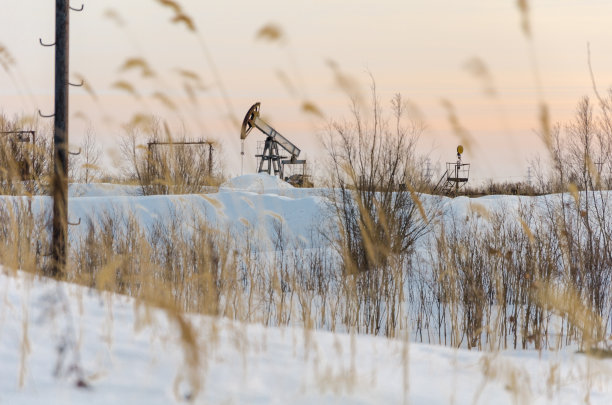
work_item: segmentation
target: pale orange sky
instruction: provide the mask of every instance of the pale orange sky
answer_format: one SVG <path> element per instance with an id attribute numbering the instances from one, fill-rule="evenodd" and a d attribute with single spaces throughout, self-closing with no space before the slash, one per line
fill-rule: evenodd
<path id="1" fill-rule="evenodd" d="M 458 140 L 450 129 L 441 100 L 451 101 L 462 124 L 476 140 L 466 151 L 464 160 L 472 164 L 472 179 L 521 180 L 527 173 L 527 159 L 545 151 L 533 131 L 538 128 L 537 115 L 538 92 L 530 52 L 534 53 L 544 99 L 550 107 L 552 122 L 569 120 L 581 95 L 593 95 L 587 62 L 587 42 L 591 45 L 592 65 L 601 90 L 612 85 L 612 31 L 608 27 L 612 11 L 612 2 L 600 0 L 545 0 L 529 2 L 533 44 L 524 38 L 515 1 L 467 0 L 358 1 L 338 0 L 233 1 L 215 2 L 178 1 L 196 25 L 197 33 L 189 32 L 183 24 L 170 24 L 173 11 L 154 0 L 85 0 L 85 12 L 71 14 L 71 73 L 83 75 L 99 96 L 97 103 L 82 89 L 71 88 L 71 113 L 86 113 L 105 148 L 111 148 L 122 131 L 120 126 L 137 113 L 152 112 L 174 123 L 182 122 L 193 137 L 206 136 L 224 143 L 227 174 L 240 174 L 239 131 L 228 121 L 228 101 L 235 117 L 240 121 L 252 103 L 262 102 L 262 113 L 276 129 L 299 146 L 311 161 L 322 154 L 316 135 L 326 122 L 301 111 L 300 104 L 306 98 L 319 107 L 330 120 L 347 114 L 348 96 L 337 85 L 328 61 L 333 59 L 343 74 L 355 80 L 367 96 L 370 72 L 374 76 L 383 106 L 397 92 L 417 105 L 427 125 L 420 148 L 431 152 L 432 162 L 452 160 Z M 2 0 L 3 9 L 0 19 L 0 45 L 5 46 L 16 61 L 9 74 L 0 69 L 0 108 L 7 113 L 53 112 L 53 49 L 38 46 L 38 37 L 52 43 L 54 34 L 54 2 L 35 0 Z M 198 93 L 198 106 L 189 103 L 176 67 L 197 72 L 207 89 Z M 464 65 L 476 57 L 487 66 L 498 97 L 492 98 L 483 93 L 483 82 L 468 72 Z M 130 57 L 145 58 L 157 74 L 155 79 L 141 78 L 137 72 L 119 72 L 119 67 Z M 271 22 L 283 29 L 283 41 L 256 40 L 257 31 Z M 174 113 L 149 96 L 160 90 L 178 104 L 180 113 Z M 77 145 L 85 127 L 84 119 L 72 117 L 70 139 Z M 142 98 L 137 99 L 111 85 L 120 79 L 132 83 Z M 246 140 L 247 156 L 253 155 L 257 143 L 263 136 L 255 133 Z M 123 28 L 104 14 L 113 9 L 124 21 Z M 292 81 L 293 92 L 277 76 L 280 70 Z M 254 157 L 245 159 L 245 172 L 254 171 Z M 202 42 L 210 54 L 218 74 L 214 73 L 207 59 Z M 229 99 L 222 100 L 219 79 Z"/>

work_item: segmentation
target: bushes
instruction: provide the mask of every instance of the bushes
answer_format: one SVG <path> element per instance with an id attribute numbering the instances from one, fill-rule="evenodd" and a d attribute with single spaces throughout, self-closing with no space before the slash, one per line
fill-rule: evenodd
<path id="1" fill-rule="evenodd" d="M 409 255 L 416 241 L 426 233 L 433 209 L 429 207 L 425 209 L 415 192 L 422 189 L 426 184 L 420 170 L 415 150 L 421 128 L 413 122 L 405 122 L 404 106 L 400 94 L 391 101 L 394 121 L 391 126 L 384 116 L 373 86 L 371 115 L 364 117 L 358 105 L 353 104 L 351 121 L 331 123 L 326 135 L 326 146 L 329 156 L 331 193 L 328 197 L 340 229 L 340 234 L 336 246 L 343 259 L 344 270 L 348 274 L 388 268 L 391 258 L 404 258 Z"/>
<path id="2" fill-rule="evenodd" d="M 52 167 L 53 148 L 49 136 L 51 129 L 41 128 L 37 122 L 31 123 L 27 122 L 22 118 L 9 119 L 0 113 L 0 162 L 0 194 L 13 195 L 23 195 L 42 194 L 46 190 Z M 21 130 L 33 131 L 37 135 L 25 134 L 21 135 L 8 132 L 23 131 Z"/>
<path id="3" fill-rule="evenodd" d="M 612 313 L 612 224 L 609 213 L 609 193 L 599 188 L 584 154 L 574 145 L 574 163 L 561 167 L 563 177 L 582 181 L 565 185 L 569 193 L 536 197 L 514 197 L 490 210 L 472 200 L 467 213 L 441 212 L 441 198 L 417 194 L 427 184 L 421 179 L 415 148 L 419 126 L 402 123 L 403 111 L 399 95 L 392 102 L 394 124 L 386 120 L 374 94 L 371 114 L 365 117 L 356 105 L 351 120 L 330 125 L 327 135 L 331 174 L 328 204 L 333 226 L 320 233 L 312 232 L 313 245 L 290 237 L 281 218 L 271 225 L 276 234 L 270 245 L 264 246 L 253 227 L 237 230 L 212 228 L 205 218 L 187 210 L 164 217 L 147 229 L 126 212 L 104 212 L 73 230 L 69 280 L 138 297 L 156 305 L 276 325 L 291 325 L 397 336 L 410 329 L 414 339 L 472 348 L 545 348 L 577 343 L 586 348 L 605 346 Z M 27 198 L 20 204 L 7 204 L 0 208 L 0 218 L 6 225 L 0 233 L 0 257 L 7 266 L 35 270 L 47 264 L 48 224 L 43 213 L 33 214 Z M 171 173 L 184 183 L 141 183 L 147 192 L 176 192 L 197 186 L 188 171 L 172 170 L 189 167 L 184 159 L 172 167 L 161 154 L 153 164 L 160 163 L 158 173 Z M 138 146 L 136 135 L 128 139 L 135 176 L 149 176 L 147 149 Z M 566 155 L 560 138 L 555 139 L 557 157 Z M 571 136 L 582 133 L 575 126 Z M 583 102 L 582 118 L 588 110 Z"/>
<path id="4" fill-rule="evenodd" d="M 406 116 L 404 102 L 399 94 L 391 100 L 392 120 L 388 119 L 380 105 L 373 84 L 371 104 L 366 114 L 357 103 L 353 103 L 350 120 L 330 123 L 325 139 L 325 145 L 329 155 L 330 191 L 327 196 L 332 219 L 337 226 L 333 232 L 327 234 L 339 260 L 338 292 L 345 305 L 345 326 L 353 331 L 394 336 L 406 325 L 404 306 L 407 274 L 411 269 L 411 260 L 417 241 L 428 232 L 438 207 L 434 200 L 422 203 L 417 192 L 427 189 L 428 184 L 420 169 L 424 159 L 417 157 L 416 146 L 422 128 Z"/>
<path id="5" fill-rule="evenodd" d="M 367 270 L 347 272 L 344 260 L 319 233 L 313 231 L 311 244 L 290 236 L 280 219 L 269 225 L 274 229 L 271 242 L 263 242 L 254 225 L 236 230 L 214 228 L 198 210 L 182 204 L 180 213 L 171 211 L 146 227 L 127 211 L 102 211 L 71 230 L 72 247 L 66 279 L 93 287 L 127 294 L 159 306 L 222 316 L 269 325 L 292 325 L 398 337 L 409 331 L 415 340 L 472 348 L 547 348 L 576 343 L 587 349 L 594 346 L 605 347 L 605 336 L 609 334 L 612 303 L 612 256 L 604 232 L 594 226 L 591 235 L 587 232 L 579 206 L 558 195 L 527 198 L 487 207 L 474 203 L 466 213 L 447 211 L 409 254 L 388 255 L 386 266 Z M 0 257 L 5 266 L 35 271 L 48 263 L 48 225 L 41 207 L 31 211 L 25 199 L 6 205 L 0 212 L 0 219 L 7 225 L 0 233 Z"/>
<path id="6" fill-rule="evenodd" d="M 512 347 L 540 349 L 575 343 L 587 348 L 604 343 L 604 328 L 610 318 L 612 261 L 603 244 L 595 251 L 591 251 L 592 242 L 584 233 L 585 228 L 579 219 L 581 215 L 577 206 L 565 205 L 562 196 L 544 196 L 534 200 L 521 199 L 517 210 L 502 206 L 488 210 L 474 203 L 472 211 L 465 219 L 451 214 L 447 223 L 440 224 L 430 241 L 431 245 L 427 258 L 422 260 L 423 266 L 431 266 L 433 272 L 421 271 L 418 276 L 426 278 L 417 285 L 426 285 L 437 303 L 437 310 L 423 311 L 431 325 L 438 325 L 438 342 L 455 346 L 502 349 Z M 587 266 L 595 257 L 597 266 Z"/>
<path id="7" fill-rule="evenodd" d="M 121 153 L 128 166 L 124 168 L 126 177 L 130 180 L 134 180 L 140 184 L 143 195 L 201 193 L 209 186 L 217 187 L 223 181 L 221 165 L 214 157 L 220 154 L 220 144 L 204 141 L 200 144 L 183 144 L 189 140 L 184 136 L 172 137 L 169 128 L 165 127 L 165 136 L 162 135 L 161 123 L 152 118 L 146 127 L 148 134 L 144 143 L 143 136 L 138 127 L 129 127 L 122 141 L 121 148 Z"/>

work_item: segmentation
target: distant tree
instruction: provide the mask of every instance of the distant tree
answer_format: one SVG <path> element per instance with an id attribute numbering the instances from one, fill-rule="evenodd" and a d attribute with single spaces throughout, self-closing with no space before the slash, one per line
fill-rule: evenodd
<path id="1" fill-rule="evenodd" d="M 578 186 L 579 190 L 591 190 L 596 182 L 594 178 L 596 176 L 594 146 L 597 131 L 596 122 L 593 116 L 593 110 L 592 105 L 588 97 L 583 97 L 578 104 L 574 120 L 566 126 L 567 137 L 566 156 L 567 161 L 566 164 L 570 169 L 570 181 Z"/>
<path id="2" fill-rule="evenodd" d="M 78 181 L 88 184 L 96 180 L 101 171 L 99 165 L 101 161 L 102 150 L 97 143 L 95 134 L 92 128 L 88 127 L 85 138 L 83 140 L 80 145 L 80 154 L 76 156 L 77 168 L 76 166 L 77 175 L 76 177 Z"/>

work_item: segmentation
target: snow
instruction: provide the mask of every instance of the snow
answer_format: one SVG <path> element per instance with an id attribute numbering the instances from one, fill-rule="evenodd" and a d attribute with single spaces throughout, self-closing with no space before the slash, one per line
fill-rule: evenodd
<path id="1" fill-rule="evenodd" d="M 154 404 L 185 403 L 188 397 L 196 403 L 303 404 L 382 404 L 392 403 L 431 404 L 509 404 L 513 403 L 556 404 L 578 404 L 589 394 L 591 404 L 609 404 L 612 399 L 609 361 L 589 359 L 570 350 L 554 353 L 519 351 L 490 354 L 367 336 L 304 330 L 296 328 L 269 328 L 202 316 L 190 316 L 189 320 L 199 335 L 197 346 L 200 363 L 196 379 L 190 382 L 181 341 L 171 324 L 173 316 L 160 309 L 150 311 L 150 321 L 143 324 L 145 310 L 132 299 L 35 277 L 22 272 L 10 273 L 5 270 L 0 275 L 0 291 L 3 303 L 0 318 L 0 403 L 19 404 L 107 404 L 111 403 Z M 77 388 L 79 378 L 86 382 L 87 387 Z M 199 393 L 193 389 L 197 382 L 202 385 Z"/>
<path id="2" fill-rule="evenodd" d="M 304 404 L 376 404 L 399 403 L 422 404 L 524 404 L 573 404 L 577 403 L 612 404 L 612 360 L 597 360 L 577 353 L 575 348 L 567 347 L 558 352 L 516 351 L 489 353 L 414 343 L 405 340 L 295 328 L 273 328 L 190 314 L 187 319 L 197 333 L 196 352 L 186 351 L 175 325 L 176 315 L 160 309 L 151 309 L 130 298 L 32 276 L 26 273 L 0 269 L 0 404 L 104 404 L 115 403 L 148 404 L 193 403 Z M 333 226 L 321 190 L 296 188 L 270 175 L 244 175 L 226 182 L 216 193 L 192 195 L 141 196 L 138 187 L 103 184 L 70 185 L 69 220 L 93 220 L 107 212 L 131 214 L 145 229 L 157 221 L 171 221 L 197 214 L 216 226 L 240 230 L 250 226 L 259 231 L 264 244 L 272 245 L 275 221 L 282 223 L 291 235 L 313 245 L 312 235 L 314 226 Z M 538 200 L 534 197 L 494 196 L 476 199 L 461 198 L 440 200 L 444 213 L 460 218 L 486 210 L 504 209 L 517 212 L 519 205 Z M 51 201 L 47 196 L 29 198 L 34 213 L 49 209 Z M 76 238 L 85 227 L 71 227 L 71 238 Z M 199 359 L 195 375 L 190 372 L 190 360 Z M 20 197 L 3 197 L 3 202 L 28 200 Z M 77 387 L 78 380 L 87 387 Z"/>
<path id="3" fill-rule="evenodd" d="M 241 190 L 262 193 L 281 193 L 286 190 L 293 189 L 294 187 L 275 176 L 270 175 L 266 173 L 261 173 L 257 174 L 248 174 L 233 178 L 222 185 L 220 190 Z"/>
<path id="4" fill-rule="evenodd" d="M 185 229 L 190 229 L 190 220 L 194 218 L 203 218 L 210 224 L 221 229 L 229 229 L 239 236 L 247 228 L 256 230 L 260 246 L 264 249 L 271 249 L 275 236 L 275 223 L 282 223 L 285 236 L 309 244 L 313 244 L 312 235 L 318 226 L 331 226 L 324 199 L 320 190 L 296 188 L 273 176 L 266 174 L 243 175 L 227 182 L 216 193 L 210 193 L 183 195 L 161 195 L 143 196 L 139 187 L 107 184 L 71 184 L 69 190 L 69 221 L 76 224 L 80 219 L 82 224 L 86 224 L 90 221 L 95 222 L 105 215 L 115 215 L 119 217 L 134 217 L 145 230 L 159 221 L 165 224 L 175 221 L 183 221 Z M 47 196 L 21 197 L 8 197 L 0 196 L 0 201 L 10 200 L 16 203 L 31 205 L 34 215 L 51 211 L 51 198 Z M 80 237 L 87 227 L 74 227 L 70 228 L 70 236 L 74 240 Z"/>
<path id="5" fill-rule="evenodd" d="M 86 184 L 76 183 L 71 183 L 68 188 L 69 198 L 78 197 L 96 197 L 119 196 L 135 196 L 141 194 L 141 187 L 139 186 L 104 183 L 96 183 L 94 184 L 90 183 Z"/>

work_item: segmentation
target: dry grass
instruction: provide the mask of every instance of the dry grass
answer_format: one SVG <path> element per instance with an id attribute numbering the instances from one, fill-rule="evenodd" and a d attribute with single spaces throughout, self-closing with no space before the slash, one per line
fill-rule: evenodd
<path id="1" fill-rule="evenodd" d="M 222 147 L 218 142 L 211 140 L 198 140 L 188 139 L 185 135 L 173 136 L 169 127 L 158 119 L 150 117 L 144 117 L 144 123 L 128 127 L 121 143 L 121 154 L 128 167 L 124 167 L 124 179 L 128 181 L 135 181 L 140 185 L 143 195 L 166 194 L 190 194 L 207 192 L 211 188 L 215 189 L 224 181 L 223 168 L 221 163 Z M 186 142 L 202 142 L 199 144 L 186 144 Z"/>
<path id="2" fill-rule="evenodd" d="M 51 170 L 52 147 L 49 136 L 51 129 L 42 125 L 36 120 L 29 119 L 25 117 L 15 117 L 11 119 L 0 113 L 0 160 L 3 164 L 0 168 L 0 194 L 9 195 L 27 195 L 42 194 L 48 189 L 47 185 Z M 21 135 L 14 132 L 19 131 L 35 131 L 34 137 L 29 133 Z"/>

